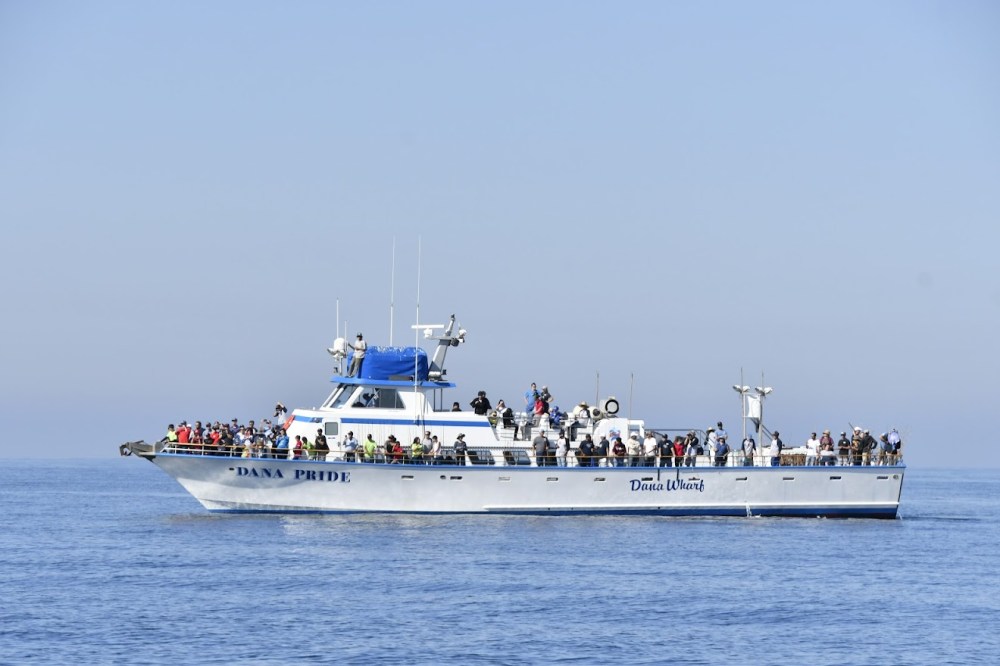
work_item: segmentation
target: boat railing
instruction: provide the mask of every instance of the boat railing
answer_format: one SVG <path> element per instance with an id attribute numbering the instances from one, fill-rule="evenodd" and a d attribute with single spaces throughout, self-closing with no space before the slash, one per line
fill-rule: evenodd
<path id="1" fill-rule="evenodd" d="M 902 453 L 888 454 L 879 451 L 858 455 L 818 457 L 813 461 L 800 451 L 784 451 L 776 463 L 767 452 L 758 452 L 752 456 L 745 456 L 742 451 L 731 451 L 723 457 L 706 455 L 690 456 L 627 455 L 617 458 L 613 456 L 585 458 L 579 455 L 577 449 L 571 449 L 564 457 L 554 452 L 539 459 L 528 447 L 469 447 L 462 461 L 451 447 L 444 448 L 438 457 L 423 453 L 413 456 L 408 450 L 400 454 L 387 453 L 379 448 L 374 456 L 366 457 L 364 452 L 335 448 L 326 453 L 304 449 L 290 456 L 288 448 L 278 448 L 265 444 L 222 446 L 194 443 L 167 443 L 161 453 L 182 455 L 303 460 L 322 462 L 334 462 L 396 464 L 488 466 L 615 467 L 745 467 L 874 466 L 904 466 Z"/>

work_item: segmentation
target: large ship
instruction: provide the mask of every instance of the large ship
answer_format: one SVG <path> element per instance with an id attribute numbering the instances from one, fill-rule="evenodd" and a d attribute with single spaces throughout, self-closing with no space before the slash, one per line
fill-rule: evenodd
<path id="1" fill-rule="evenodd" d="M 619 416 L 618 401 L 610 396 L 590 406 L 585 401 L 563 416 L 546 414 L 454 411 L 445 396 L 455 385 L 446 379 L 445 361 L 448 350 L 465 342 L 465 330 L 457 329 L 454 314 L 446 325 L 422 327 L 425 339 L 438 341 L 431 359 L 421 347 L 368 347 L 360 360 L 342 337 L 328 350 L 339 362 L 333 390 L 318 408 L 293 410 L 282 428 L 290 439 L 314 443 L 320 433 L 327 443 L 323 450 L 278 448 L 261 434 L 241 445 L 223 446 L 172 441 L 131 441 L 120 446 L 121 453 L 142 456 L 164 470 L 211 512 L 354 513 L 646 514 L 676 516 L 779 516 L 896 518 L 906 465 L 894 457 L 886 464 L 836 465 L 806 465 L 801 456 L 786 453 L 774 461 L 766 452 L 747 457 L 737 445 L 729 453 L 673 456 L 657 445 L 623 457 L 592 455 L 588 444 L 605 439 L 657 443 L 672 439 L 669 429 L 647 427 L 645 421 Z M 561 431 L 566 443 L 560 456 L 537 444 Z M 706 430 L 680 429 L 685 436 L 704 444 L 712 435 Z M 440 442 L 433 454 L 422 445 L 431 435 Z M 377 442 L 377 447 L 354 446 L 352 440 Z M 343 371 L 344 362 L 351 361 L 351 371 Z"/>

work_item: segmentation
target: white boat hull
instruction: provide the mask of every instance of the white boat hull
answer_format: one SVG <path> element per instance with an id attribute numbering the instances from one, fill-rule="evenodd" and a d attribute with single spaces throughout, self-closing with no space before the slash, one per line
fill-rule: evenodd
<path id="1" fill-rule="evenodd" d="M 740 467 L 613 467 L 607 468 L 374 464 L 299 460 L 241 458 L 162 453 L 147 457 L 178 482 L 208 510 L 224 512 L 299 512 L 322 513 L 369 512 L 431 513 L 716 515 L 725 516 L 802 516 L 896 518 L 906 466 Z"/>

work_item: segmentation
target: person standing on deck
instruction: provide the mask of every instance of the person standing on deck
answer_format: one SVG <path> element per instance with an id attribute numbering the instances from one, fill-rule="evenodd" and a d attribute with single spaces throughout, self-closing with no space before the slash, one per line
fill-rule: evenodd
<path id="1" fill-rule="evenodd" d="M 422 463 L 424 454 L 424 447 L 419 437 L 414 437 L 413 441 L 410 448 L 410 455 L 409 462 L 413 464 L 418 464 Z"/>
<path id="2" fill-rule="evenodd" d="M 639 441 L 637 433 L 632 433 L 628 438 L 626 446 L 628 454 L 628 462 L 627 466 L 632 467 L 640 466 L 645 457 L 644 450 L 642 443 Z"/>
<path id="3" fill-rule="evenodd" d="M 363 339 L 363 335 L 359 332 L 354 343 L 346 343 L 354 352 L 347 376 L 352 377 L 360 376 L 360 374 L 368 344 Z"/>
<path id="4" fill-rule="evenodd" d="M 378 446 L 372 435 L 370 433 L 363 445 L 364 457 L 364 462 L 369 463 L 374 463 L 375 459 L 375 456 Z"/>
<path id="5" fill-rule="evenodd" d="M 167 432 L 163 439 L 159 440 L 162 442 L 165 442 L 170 445 L 173 445 L 177 443 L 178 439 L 174 424 L 168 424 Z"/>
<path id="6" fill-rule="evenodd" d="M 783 444 L 779 436 L 779 431 L 774 431 L 769 453 L 770 455 L 770 462 L 772 467 L 777 467 L 781 465 L 781 452 L 783 448 Z"/>
<path id="7" fill-rule="evenodd" d="M 607 435 L 602 435 L 597 445 L 594 446 L 591 461 L 591 466 L 610 467 L 610 453 L 611 445 L 608 439 Z M 588 439 L 591 437 L 588 434 Z"/>
<path id="8" fill-rule="evenodd" d="M 893 445 L 889 443 L 888 437 L 888 433 L 882 433 L 879 438 L 879 452 L 877 464 L 881 466 L 884 466 L 889 464 L 890 457 L 894 449 Z"/>
<path id="9" fill-rule="evenodd" d="M 699 440 L 695 433 L 692 431 L 688 433 L 685 439 L 685 454 L 684 465 L 687 467 L 695 467 L 697 462 L 697 458 L 699 454 Z"/>
<path id="10" fill-rule="evenodd" d="M 616 437 L 611 449 L 611 462 L 609 466 L 618 467 L 624 467 L 627 454 L 627 448 L 620 437 Z"/>
<path id="11" fill-rule="evenodd" d="M 545 430 L 540 430 L 538 435 L 533 439 L 533 447 L 536 458 L 536 466 L 540 467 L 545 466 L 549 447 L 549 441 L 545 434 Z"/>
<path id="12" fill-rule="evenodd" d="M 644 466 L 657 466 L 657 458 L 659 454 L 659 446 L 656 437 L 651 431 L 647 431 L 643 442 L 643 446 L 645 457 Z"/>
<path id="13" fill-rule="evenodd" d="M 560 467 L 566 467 L 569 448 L 569 440 L 564 429 L 561 429 L 559 433 L 557 448 L 557 465 Z"/>
<path id="14" fill-rule="evenodd" d="M 872 456 L 877 446 L 877 443 L 875 439 L 871 434 L 869 430 L 864 430 L 863 440 L 863 463 L 866 467 L 871 465 Z"/>
<path id="15" fill-rule="evenodd" d="M 577 466 L 582 467 L 591 467 L 594 453 L 594 444 L 592 439 L 592 435 L 588 433 L 578 447 L 576 454 Z"/>
<path id="16" fill-rule="evenodd" d="M 724 428 L 723 424 L 720 420 L 717 424 L 716 433 L 717 438 L 721 443 L 725 445 L 728 451 L 728 434 Z"/>
<path id="17" fill-rule="evenodd" d="M 805 446 L 806 450 L 805 465 L 808 466 L 815 466 L 817 463 L 817 459 L 819 448 L 819 442 L 816 433 L 812 432 L 809 439 L 807 441 Z"/>
<path id="18" fill-rule="evenodd" d="M 846 431 L 842 431 L 840 434 L 840 438 L 837 443 L 839 461 L 838 461 L 841 466 L 849 465 L 851 456 L 851 441 L 847 438 Z"/>
<path id="19" fill-rule="evenodd" d="M 535 383 L 532 382 L 528 391 L 526 391 L 524 395 L 525 399 L 525 407 L 524 411 L 530 420 L 534 412 L 535 402 L 540 396 Z"/>
<path id="20" fill-rule="evenodd" d="M 748 433 L 742 444 L 743 455 L 744 457 L 743 466 L 754 466 L 754 455 L 756 452 L 756 444 L 753 438 Z"/>
<path id="21" fill-rule="evenodd" d="M 329 448 L 327 438 L 323 433 L 322 429 L 317 429 L 317 434 L 316 434 L 314 447 L 317 460 L 326 460 L 326 457 L 329 452 Z"/>
<path id="22" fill-rule="evenodd" d="M 464 433 L 459 433 L 453 445 L 455 456 L 455 461 L 458 466 L 466 466 L 467 454 L 468 449 Z"/>
<path id="23" fill-rule="evenodd" d="M 705 452 L 708 456 L 713 465 L 718 445 L 718 437 L 715 428 L 709 427 L 707 431 L 705 447 Z"/>
<path id="24" fill-rule="evenodd" d="M 862 465 L 864 450 L 864 436 L 859 426 L 854 426 L 851 440 L 852 462 L 854 466 L 858 466 Z"/>
<path id="25" fill-rule="evenodd" d="M 357 462 L 357 454 L 359 446 L 359 442 L 354 436 L 353 431 L 349 431 L 343 442 L 344 454 L 344 460 L 352 462 Z"/>
<path id="26" fill-rule="evenodd" d="M 470 403 L 476 415 L 486 415 L 492 407 L 486 395 L 486 391 L 480 390 L 477 395 Z"/>
<path id="27" fill-rule="evenodd" d="M 892 446 L 892 452 L 891 452 L 889 464 L 894 465 L 898 464 L 899 458 L 901 454 L 901 439 L 897 429 L 892 428 L 888 434 L 888 441 Z"/>
<path id="28" fill-rule="evenodd" d="M 436 436 L 432 436 L 432 447 L 430 452 L 431 456 L 431 460 L 430 464 L 437 465 L 444 464 L 443 455 L 441 442 Z"/>
<path id="29" fill-rule="evenodd" d="M 836 454 L 834 451 L 834 446 L 831 434 L 829 429 L 825 429 L 822 434 L 819 440 L 819 464 L 828 466 L 835 464 Z"/>

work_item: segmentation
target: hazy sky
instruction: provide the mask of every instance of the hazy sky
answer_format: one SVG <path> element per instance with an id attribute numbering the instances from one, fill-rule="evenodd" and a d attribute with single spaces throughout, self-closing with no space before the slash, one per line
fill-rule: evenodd
<path id="1" fill-rule="evenodd" d="M 418 300 L 423 323 L 444 323 L 452 312 L 469 332 L 468 343 L 448 355 L 453 398 L 466 405 L 480 388 L 517 406 L 529 381 L 548 385 L 560 407 L 610 394 L 652 427 L 705 427 L 721 420 L 739 434 L 740 403 L 730 386 L 740 381 L 774 387 L 764 418 L 790 445 L 804 442 L 811 430 L 899 427 L 910 465 L 1000 465 L 995 429 L 1000 371 L 1000 83 L 1000 4 L 993 2 L 235 2 L 61 2 L 1 0 L 0 5 L 0 219 L 2 223 L 2 457 L 111 456 L 125 439 L 159 439 L 169 421 L 264 417 L 275 403 L 314 407 L 329 391 L 330 345 L 339 324 L 377 344 L 389 343 L 392 299 L 395 344 L 410 343 Z"/>

